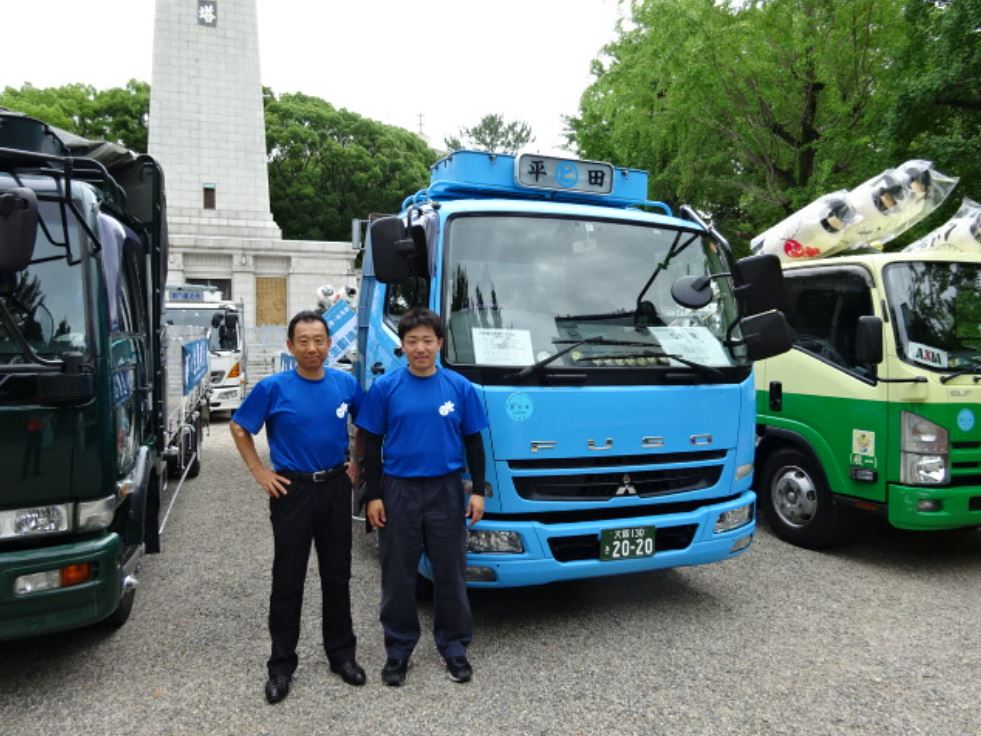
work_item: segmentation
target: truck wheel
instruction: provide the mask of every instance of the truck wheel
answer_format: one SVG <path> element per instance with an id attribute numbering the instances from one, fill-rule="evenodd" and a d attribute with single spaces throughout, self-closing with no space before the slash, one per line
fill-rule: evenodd
<path id="1" fill-rule="evenodd" d="M 190 466 L 187 475 L 188 478 L 195 478 L 200 474 L 201 468 L 203 444 L 202 422 L 200 417 L 196 422 L 190 439 L 188 457 L 190 459 L 190 452 L 194 451 L 194 459 L 190 462 Z"/>
<path id="2" fill-rule="evenodd" d="M 758 494 L 761 510 L 771 530 L 781 539 L 792 544 L 809 549 L 823 549 L 831 546 L 839 540 L 842 525 L 839 511 L 835 508 L 832 497 L 823 473 L 807 455 L 795 448 L 784 448 L 777 451 L 764 462 Z"/>
<path id="3" fill-rule="evenodd" d="M 123 594 L 120 598 L 116 608 L 105 621 L 106 625 L 112 628 L 117 629 L 123 626 L 127 621 L 130 616 L 134 603 L 137 589 L 133 588 Z"/>

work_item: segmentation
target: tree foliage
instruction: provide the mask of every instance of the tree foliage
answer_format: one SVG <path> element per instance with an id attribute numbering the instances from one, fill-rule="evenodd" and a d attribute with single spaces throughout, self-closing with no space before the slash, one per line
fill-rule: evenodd
<path id="1" fill-rule="evenodd" d="M 952 22 L 952 10 L 968 15 L 980 0 L 954 0 L 944 6 L 925 0 L 783 0 L 635 0 L 631 18 L 594 66 L 595 80 L 582 96 L 579 115 L 569 120 L 569 138 L 583 156 L 644 168 L 652 172 L 651 197 L 677 203 L 688 202 L 715 213 L 720 226 L 744 250 L 750 238 L 825 192 L 855 186 L 884 169 L 911 157 L 933 159 L 944 172 L 958 176 L 961 163 L 948 160 L 934 137 L 940 129 L 922 106 L 916 117 L 899 101 L 921 93 L 952 105 L 963 97 L 976 102 L 977 94 L 977 19 Z M 965 122 L 969 111 L 961 108 L 944 141 L 951 151 L 973 140 L 976 153 L 978 124 Z M 956 48 L 964 63 L 947 77 L 940 69 Z M 925 57 L 935 60 L 933 81 L 923 90 Z M 922 15 L 931 21 L 927 27 L 918 25 Z"/>
<path id="2" fill-rule="evenodd" d="M 352 218 L 363 218 L 371 212 L 393 213 L 398 211 L 405 196 L 425 186 L 429 179 L 429 167 L 438 157 L 421 138 L 409 131 L 365 118 L 344 109 L 338 110 L 322 99 L 298 93 L 278 96 L 267 90 L 264 95 L 271 206 L 274 217 L 288 239 L 345 240 L 350 238 Z"/>
<path id="3" fill-rule="evenodd" d="M 445 138 L 444 145 L 451 151 L 466 148 L 482 150 L 498 153 L 514 153 L 527 144 L 535 141 L 530 124 L 523 121 L 505 122 L 503 116 L 496 114 L 488 114 L 483 116 L 477 125 L 469 128 L 461 128 L 458 135 Z"/>
<path id="4" fill-rule="evenodd" d="M 0 106 L 21 112 L 41 120 L 48 124 L 93 140 L 104 140 L 118 143 L 138 152 L 147 151 L 150 86 L 145 82 L 130 80 L 125 87 L 99 90 L 90 85 L 72 84 L 50 88 L 38 88 L 26 83 L 19 89 L 8 87 L 0 94 Z"/>

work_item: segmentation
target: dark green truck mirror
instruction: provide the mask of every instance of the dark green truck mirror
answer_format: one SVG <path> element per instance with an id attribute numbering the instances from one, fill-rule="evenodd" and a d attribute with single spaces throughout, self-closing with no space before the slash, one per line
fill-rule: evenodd
<path id="1" fill-rule="evenodd" d="M 37 199 L 35 194 L 31 189 L 18 187 L 0 194 L 0 272 L 15 273 L 22 271 L 30 264 L 33 254 L 38 224 Z"/>
<path id="2" fill-rule="evenodd" d="M 375 221 L 370 225 L 369 234 L 374 274 L 380 283 L 397 283 L 413 276 L 425 276 L 428 269 L 427 265 L 425 235 L 422 227 L 406 227 L 401 217 L 385 217 Z"/>

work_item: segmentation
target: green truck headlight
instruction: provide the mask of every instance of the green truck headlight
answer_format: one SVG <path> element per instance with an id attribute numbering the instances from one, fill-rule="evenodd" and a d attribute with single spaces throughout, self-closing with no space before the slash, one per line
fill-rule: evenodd
<path id="1" fill-rule="evenodd" d="M 79 502 L 77 509 L 78 522 L 76 527 L 80 531 L 94 531 L 106 529 L 112 522 L 117 504 L 117 496 L 110 496 L 94 501 Z"/>
<path id="2" fill-rule="evenodd" d="M 912 412 L 903 411 L 901 415 L 902 430 L 901 463 L 901 482 L 905 484 L 924 484 L 939 485 L 949 482 L 949 450 L 948 433 L 946 429 Z"/>
<path id="3" fill-rule="evenodd" d="M 752 513 L 753 507 L 751 503 L 732 510 L 724 512 L 719 515 L 715 524 L 714 532 L 718 534 L 736 529 L 749 523 L 752 519 Z"/>
<path id="4" fill-rule="evenodd" d="M 523 544 L 520 534 L 510 531 L 493 531 L 469 529 L 468 534 L 467 551 L 471 553 L 503 553 L 520 554 L 524 552 Z"/>
<path id="5" fill-rule="evenodd" d="M 72 504 L 59 504 L 54 505 L 24 508 L 0 512 L 0 539 L 7 539 L 23 537 L 40 536 L 63 533 L 70 531 L 72 518 Z"/>

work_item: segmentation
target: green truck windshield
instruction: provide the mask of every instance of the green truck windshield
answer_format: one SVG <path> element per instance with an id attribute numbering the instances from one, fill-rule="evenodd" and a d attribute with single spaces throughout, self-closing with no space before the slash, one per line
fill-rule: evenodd
<path id="1" fill-rule="evenodd" d="M 578 370 L 603 367 L 640 368 L 670 365 L 684 369 L 685 363 L 657 356 L 667 352 L 703 366 L 728 367 L 745 364 L 722 345 L 727 327 L 736 315 L 726 280 L 714 280 L 717 291 L 712 303 L 697 311 L 679 306 L 670 295 L 670 285 L 681 276 L 727 271 L 714 243 L 699 234 L 645 224 L 554 217 L 481 215 L 452 218 L 448 228 L 445 301 L 450 305 L 446 349 L 450 363 L 491 366 L 526 366 L 545 359 L 577 341 L 585 342 L 548 364 Z"/>
<path id="2" fill-rule="evenodd" d="M 902 356 L 909 362 L 943 371 L 968 367 L 981 361 L 981 266 L 971 263 L 931 262 L 900 262 L 888 265 L 885 270 L 885 282 L 898 345 Z"/>
<path id="3" fill-rule="evenodd" d="M 0 286 L 0 299 L 10 313 L 17 328 L 37 353 L 44 357 L 56 357 L 67 351 L 87 352 L 83 275 L 81 264 L 69 265 L 64 248 L 50 242 L 43 229 L 39 227 L 32 263 L 26 270 L 11 277 L 11 281 Z M 29 362 L 22 354 L 21 348 L 2 322 L 0 322 L 0 366 Z M 39 206 L 39 213 L 55 237 L 62 233 L 60 218 L 53 203 L 41 202 Z M 78 228 L 73 218 L 69 218 L 69 234 L 74 240 L 72 250 L 76 257 L 79 252 L 77 236 Z"/>

